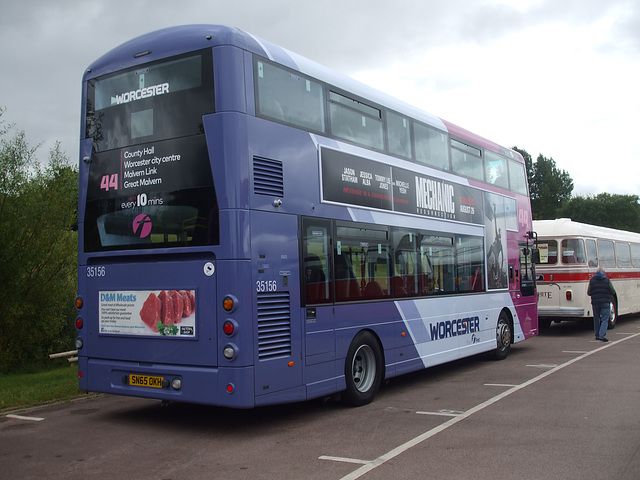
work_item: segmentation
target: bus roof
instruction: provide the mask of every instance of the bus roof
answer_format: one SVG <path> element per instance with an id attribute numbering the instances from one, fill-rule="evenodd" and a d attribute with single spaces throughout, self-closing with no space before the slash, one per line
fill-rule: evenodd
<path id="1" fill-rule="evenodd" d="M 573 221 L 567 218 L 563 218 L 552 220 L 533 220 L 533 229 L 537 234 L 539 239 L 548 238 L 582 237 L 599 238 L 603 238 L 620 241 L 640 243 L 640 234 L 632 232 L 625 231 L 604 227 L 596 226 Z"/>
<path id="2" fill-rule="evenodd" d="M 373 88 L 356 80 L 270 42 L 259 38 L 237 28 L 221 25 L 186 25 L 170 27 L 141 35 L 116 47 L 91 64 L 84 74 L 84 81 L 137 65 L 183 53 L 216 46 L 231 45 L 264 57 L 362 98 L 408 116 L 484 148 L 523 161 L 519 153 L 499 145 L 418 108 Z"/>

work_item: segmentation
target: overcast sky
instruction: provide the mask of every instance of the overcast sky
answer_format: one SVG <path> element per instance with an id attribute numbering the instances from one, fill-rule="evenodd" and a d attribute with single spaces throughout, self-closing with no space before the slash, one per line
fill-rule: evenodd
<path id="1" fill-rule="evenodd" d="M 502 145 L 526 149 L 536 160 L 538 153 L 554 159 L 559 169 L 566 170 L 574 181 L 574 194 L 593 195 L 601 193 L 640 194 L 640 2 L 636 0 L 285 0 L 149 0 L 0 0 L 0 106 L 7 107 L 3 118 L 25 132 L 31 145 L 42 143 L 38 154 L 44 160 L 56 140 L 75 164 L 78 156 L 81 78 L 87 66 L 110 49 L 138 35 L 167 26 L 194 23 L 225 24 L 235 26 L 344 73 Z"/>

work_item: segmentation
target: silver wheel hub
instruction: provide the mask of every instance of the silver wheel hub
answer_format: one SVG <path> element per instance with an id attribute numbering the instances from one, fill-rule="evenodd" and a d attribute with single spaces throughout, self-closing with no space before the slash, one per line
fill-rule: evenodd
<path id="1" fill-rule="evenodd" d="M 353 383 L 357 390 L 362 393 L 367 392 L 372 386 L 374 382 L 376 374 L 376 364 L 374 352 L 369 345 L 361 345 L 355 353 L 351 368 Z"/>

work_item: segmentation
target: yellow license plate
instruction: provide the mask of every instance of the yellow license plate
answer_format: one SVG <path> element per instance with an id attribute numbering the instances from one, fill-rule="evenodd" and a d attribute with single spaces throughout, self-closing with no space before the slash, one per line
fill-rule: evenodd
<path id="1" fill-rule="evenodd" d="M 164 377 L 154 376 L 140 375 L 131 374 L 129 377 L 129 386 L 137 386 L 157 388 L 162 388 Z"/>

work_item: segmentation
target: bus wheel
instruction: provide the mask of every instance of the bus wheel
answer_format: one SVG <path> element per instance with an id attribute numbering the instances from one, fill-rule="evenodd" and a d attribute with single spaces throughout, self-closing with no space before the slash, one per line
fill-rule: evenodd
<path id="1" fill-rule="evenodd" d="M 356 335 L 349 348 L 345 363 L 346 390 L 343 396 L 343 401 L 352 406 L 361 406 L 370 403 L 374 398 L 380 386 L 383 375 L 383 363 L 381 347 L 374 336 L 369 331 L 361 331 Z"/>
<path id="2" fill-rule="evenodd" d="M 618 316 L 617 313 L 617 306 L 615 300 L 612 300 L 610 304 L 610 315 L 608 325 L 608 329 L 614 329 L 616 325 Z"/>
<path id="3" fill-rule="evenodd" d="M 497 342 L 497 346 L 494 355 L 497 360 L 501 360 L 507 357 L 511 347 L 512 329 L 510 319 L 506 312 L 502 311 L 498 320 L 496 332 Z"/>

